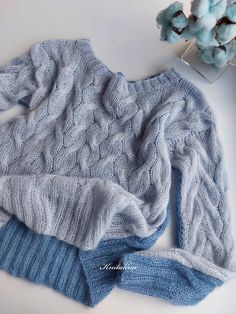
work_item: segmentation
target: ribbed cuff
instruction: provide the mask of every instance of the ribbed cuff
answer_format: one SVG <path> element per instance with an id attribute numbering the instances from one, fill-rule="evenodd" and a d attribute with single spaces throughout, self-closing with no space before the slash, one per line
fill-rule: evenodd
<path id="1" fill-rule="evenodd" d="M 143 256 L 138 254 L 127 254 L 120 262 L 123 266 L 123 270 L 119 274 L 117 281 L 117 286 L 123 289 L 155 297 L 159 297 L 177 305 L 193 305 L 198 303 L 206 297 L 214 288 L 223 284 L 223 281 L 220 280 L 208 275 L 193 268 L 188 267 L 180 263 L 170 259 L 164 258 L 159 258 Z"/>
<path id="2" fill-rule="evenodd" d="M 101 270 L 100 267 L 105 264 L 118 261 L 121 255 L 119 248 L 110 245 L 108 241 L 104 241 L 96 250 L 87 251 L 83 251 L 55 238 L 50 236 L 40 235 L 30 230 L 15 218 L 11 218 L 9 222 L 0 229 L 0 268 L 17 277 L 23 278 L 35 283 L 44 285 L 53 288 L 59 292 L 80 302 L 93 307 L 103 299 L 113 288 L 116 280 L 117 273 L 113 270 Z"/>
<path id="3" fill-rule="evenodd" d="M 4 226 L 0 228 L 0 269 L 4 270 L 12 275 L 25 279 L 37 284 L 41 284 L 52 288 L 61 293 L 73 299 L 89 306 L 93 307 L 104 299 L 115 286 L 120 269 L 115 267 L 119 264 L 122 257 L 129 253 L 144 249 L 150 248 L 163 232 L 167 225 L 168 220 L 168 216 L 161 226 L 157 229 L 155 233 L 149 237 L 141 238 L 134 236 L 118 239 L 102 240 L 94 250 L 83 251 L 58 239 L 53 236 L 41 235 L 31 230 L 13 216 Z"/>

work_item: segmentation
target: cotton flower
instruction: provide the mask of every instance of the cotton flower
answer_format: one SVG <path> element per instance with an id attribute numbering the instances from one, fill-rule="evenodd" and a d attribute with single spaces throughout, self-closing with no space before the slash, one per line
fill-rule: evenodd
<path id="1" fill-rule="evenodd" d="M 236 2 L 235 4 L 228 6 L 224 15 L 226 17 L 232 22 L 236 22 Z"/>
<path id="2" fill-rule="evenodd" d="M 189 18 L 189 22 L 187 26 L 184 30 L 182 34 L 182 37 L 187 40 L 193 39 L 195 37 L 198 43 L 205 46 L 218 46 L 219 44 L 217 40 L 216 39 L 216 32 L 214 29 L 210 30 L 210 31 L 203 28 L 199 28 L 199 27 L 196 23 L 196 19 L 194 16 L 190 16 Z"/>
<path id="3" fill-rule="evenodd" d="M 225 12 L 227 4 L 227 0 L 194 0 L 192 3 L 191 10 L 192 16 L 193 14 L 196 18 L 196 25 L 201 29 L 203 28 L 209 31 L 213 29 L 217 22 L 217 20 L 221 18 Z"/>
<path id="4" fill-rule="evenodd" d="M 188 24 L 188 20 L 183 13 L 183 6 L 180 2 L 176 1 L 158 14 L 156 20 L 158 26 L 161 26 L 161 40 L 163 41 L 167 41 L 171 43 L 175 43 L 176 42 L 181 38 L 181 34 L 183 30 L 187 25 Z"/>
<path id="5" fill-rule="evenodd" d="M 183 5 L 177 1 L 172 4 L 158 14 L 156 20 L 158 26 L 161 26 L 161 40 L 173 43 L 178 42 L 181 38 L 188 40 L 196 39 L 197 53 L 203 62 L 210 64 L 212 64 L 218 68 L 222 67 L 236 55 L 236 4 L 235 0 L 193 0 L 191 7 L 191 14 L 187 19 L 183 12 Z"/>
<path id="6" fill-rule="evenodd" d="M 222 45 L 228 43 L 233 39 L 236 37 L 236 4 L 234 4 L 229 6 L 228 6 L 224 15 L 221 22 L 218 26 L 217 29 L 217 38 L 218 42 Z"/>
<path id="7" fill-rule="evenodd" d="M 225 45 L 220 46 L 216 47 L 206 47 L 199 45 L 198 46 L 197 54 L 203 62 L 208 64 L 212 64 L 218 68 L 222 68 L 223 67 L 235 56 L 236 52 L 236 42 L 234 39 L 233 41 Z"/>
<path id="8" fill-rule="evenodd" d="M 223 24 L 219 25 L 217 32 L 218 33 L 217 38 L 218 42 L 222 45 L 227 43 L 231 41 L 236 35 L 236 24 L 231 24 L 221 23 Z"/>

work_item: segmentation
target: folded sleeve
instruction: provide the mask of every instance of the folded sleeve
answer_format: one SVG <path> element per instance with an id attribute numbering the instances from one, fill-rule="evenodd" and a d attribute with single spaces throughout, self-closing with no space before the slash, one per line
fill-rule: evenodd
<path id="1" fill-rule="evenodd" d="M 198 91 L 196 97 L 191 97 L 186 100 L 182 118 L 180 112 L 170 128 L 175 136 L 167 138 L 167 144 L 169 149 L 170 163 L 176 176 L 176 247 L 157 251 L 153 249 L 126 255 L 122 262 L 136 267 L 135 271 L 124 268 L 119 277 L 119 287 L 149 295 L 163 298 L 175 304 L 182 305 L 192 305 L 198 303 L 204 298 L 216 287 L 221 285 L 227 280 L 236 274 L 234 242 L 231 230 L 230 219 L 230 210 L 228 204 L 228 181 L 225 166 L 222 144 L 218 135 L 215 116 L 211 109 Z"/>
<path id="2" fill-rule="evenodd" d="M 29 103 L 30 97 L 37 87 L 37 83 L 35 77 L 35 69 L 29 51 L 19 56 L 15 57 L 5 64 L 0 66 L 0 110 L 5 110 L 9 109 L 18 104 L 23 105 L 28 105 Z"/>

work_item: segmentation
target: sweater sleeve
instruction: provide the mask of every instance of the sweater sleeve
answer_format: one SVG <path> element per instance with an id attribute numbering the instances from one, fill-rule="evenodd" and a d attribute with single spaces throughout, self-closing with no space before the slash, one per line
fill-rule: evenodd
<path id="1" fill-rule="evenodd" d="M 54 41 L 48 40 L 33 44 L 29 49 L 20 56 L 14 58 L 4 65 L 0 66 L 0 135 L 8 133 L 12 129 L 16 130 L 18 141 L 26 141 L 33 135 L 42 137 L 57 120 L 67 107 L 68 103 L 68 98 L 72 97 L 75 102 L 80 96 L 80 79 L 85 66 L 81 53 L 77 53 L 75 48 L 76 40 L 71 41 L 63 40 Z M 76 89 L 74 81 L 76 75 L 78 82 Z M 10 117 L 16 118 L 9 122 L 8 112 Z M 13 109 L 9 113 L 7 109 Z"/>
<path id="2" fill-rule="evenodd" d="M 167 144 L 169 148 L 170 164 L 176 175 L 176 231 L 177 244 L 175 248 L 157 251 L 153 249 L 125 255 L 122 263 L 132 265 L 133 270 L 124 268 L 120 274 L 118 286 L 125 289 L 163 298 L 175 304 L 182 305 L 191 305 L 199 302 L 215 288 L 234 275 L 236 270 L 234 262 L 234 244 L 230 226 L 230 212 L 227 199 L 228 195 L 228 188 L 227 177 L 224 165 L 224 159 L 221 142 L 218 136 L 216 125 L 216 120 L 213 113 L 198 90 L 198 97 L 189 97 L 181 122 L 179 124 L 180 112 L 175 122 L 171 126 L 173 137 L 167 139 Z"/>
<path id="3" fill-rule="evenodd" d="M 6 110 L 11 108 L 16 105 L 28 105 L 30 97 L 35 90 L 37 85 L 34 75 L 34 65 L 31 59 L 30 53 L 28 52 L 9 60 L 9 62 L 5 64 L 0 66 L 0 110 Z"/>

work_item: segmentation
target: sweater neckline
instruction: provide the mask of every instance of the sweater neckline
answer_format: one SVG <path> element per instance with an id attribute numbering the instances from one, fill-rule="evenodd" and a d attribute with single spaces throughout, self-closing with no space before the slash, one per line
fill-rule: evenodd
<path id="1" fill-rule="evenodd" d="M 86 66 L 90 68 L 91 70 L 95 72 L 99 71 L 99 75 L 108 76 L 112 77 L 114 81 L 118 80 L 122 77 L 130 93 L 136 93 L 154 90 L 155 89 L 160 89 L 168 85 L 175 84 L 185 79 L 172 67 L 166 70 L 161 72 L 142 79 L 134 80 L 127 80 L 127 79 L 124 73 L 120 71 L 118 72 L 113 71 L 104 63 L 100 57 L 98 57 L 93 47 L 92 43 L 90 38 L 83 38 L 77 39 L 80 48 L 83 52 L 83 57 L 86 63 Z"/>

